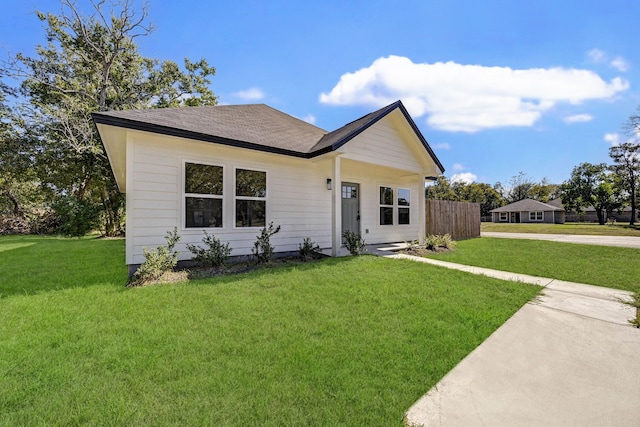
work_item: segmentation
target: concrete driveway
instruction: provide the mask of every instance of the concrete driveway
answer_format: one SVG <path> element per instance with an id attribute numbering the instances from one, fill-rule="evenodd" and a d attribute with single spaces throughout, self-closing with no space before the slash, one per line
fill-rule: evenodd
<path id="1" fill-rule="evenodd" d="M 410 426 L 613 426 L 620 427 L 640 425 L 640 330 L 630 326 L 627 321 L 635 314 L 631 308 L 619 302 L 619 298 L 629 296 L 627 292 L 612 289 L 503 272 L 429 260 L 424 262 L 505 279 L 545 285 L 544 293 L 535 301 L 527 304 L 452 370 L 407 411 L 404 421 Z"/>
<path id="2" fill-rule="evenodd" d="M 569 243 L 588 244 L 592 245 L 640 248 L 640 237 L 620 236 L 603 236 L 581 235 L 546 234 L 522 233 L 490 232 L 482 232 L 480 236 L 485 237 L 507 238 L 522 239 L 545 240 Z"/>

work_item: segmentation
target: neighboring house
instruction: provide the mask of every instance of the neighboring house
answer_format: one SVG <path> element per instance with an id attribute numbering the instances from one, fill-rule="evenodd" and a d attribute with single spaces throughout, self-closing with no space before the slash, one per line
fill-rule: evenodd
<path id="1" fill-rule="evenodd" d="M 492 222 L 497 223 L 554 223 L 561 224 L 565 222 L 565 212 L 563 208 L 544 203 L 530 199 L 524 199 L 490 211 L 492 215 Z"/>
<path id="2" fill-rule="evenodd" d="M 443 167 L 401 102 L 398 101 L 331 132 L 322 129 L 262 104 L 120 111 L 95 113 L 93 118 L 103 142 L 120 191 L 126 193 L 126 262 L 132 271 L 144 261 L 143 248 L 153 248 L 164 243 L 165 234 L 177 227 L 180 237 L 181 259 L 188 259 L 192 255 L 184 249 L 187 243 L 200 244 L 205 230 L 231 245 L 234 255 L 249 255 L 260 229 L 272 221 L 283 229 L 271 239 L 277 252 L 295 252 L 307 236 L 335 256 L 340 252 L 343 231 L 348 230 L 361 234 L 368 244 L 409 241 L 425 237 L 425 179 L 445 172 Z"/>

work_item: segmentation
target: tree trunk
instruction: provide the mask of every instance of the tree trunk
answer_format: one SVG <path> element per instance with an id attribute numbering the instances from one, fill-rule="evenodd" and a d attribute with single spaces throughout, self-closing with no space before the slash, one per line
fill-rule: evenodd
<path id="1" fill-rule="evenodd" d="M 597 215 L 598 221 L 600 225 L 604 225 L 605 223 L 605 218 L 604 213 L 602 208 L 597 207 L 595 210 Z"/>

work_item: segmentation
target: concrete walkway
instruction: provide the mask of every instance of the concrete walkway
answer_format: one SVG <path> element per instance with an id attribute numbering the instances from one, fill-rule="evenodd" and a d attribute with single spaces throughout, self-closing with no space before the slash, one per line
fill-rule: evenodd
<path id="1" fill-rule="evenodd" d="M 462 361 L 406 412 L 405 421 L 409 426 L 620 426 L 640 426 L 640 330 L 630 326 L 627 321 L 634 316 L 634 311 L 617 300 L 629 296 L 628 292 L 595 286 L 500 271 L 390 253 L 391 247 L 375 247 L 376 254 L 397 258 L 404 258 L 500 279 L 534 284 L 546 287 L 539 298 L 527 304 Z"/>
<path id="2" fill-rule="evenodd" d="M 568 243 L 573 243 L 594 245 L 623 247 L 640 248 L 640 237 L 622 236 L 606 236 L 584 235 L 545 234 L 525 233 L 489 232 L 482 232 L 481 237 L 509 238 L 518 239 L 544 240 Z"/>

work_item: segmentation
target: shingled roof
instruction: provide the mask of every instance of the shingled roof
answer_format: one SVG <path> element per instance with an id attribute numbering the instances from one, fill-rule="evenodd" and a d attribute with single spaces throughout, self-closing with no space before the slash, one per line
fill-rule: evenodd
<path id="1" fill-rule="evenodd" d="M 553 211 L 564 211 L 563 208 L 554 206 L 531 199 L 525 199 L 507 205 L 502 207 L 491 210 L 490 212 L 510 212 Z"/>
<path id="2" fill-rule="evenodd" d="M 401 111 L 430 156 L 443 172 L 444 168 L 406 110 L 400 100 L 330 132 L 263 104 L 232 105 L 155 109 L 117 111 L 94 113 L 92 116 L 95 123 L 191 139 L 305 158 L 311 158 L 337 149 L 396 109 Z"/>

